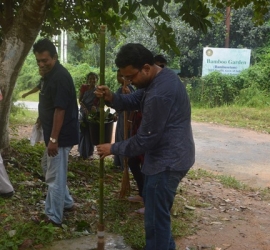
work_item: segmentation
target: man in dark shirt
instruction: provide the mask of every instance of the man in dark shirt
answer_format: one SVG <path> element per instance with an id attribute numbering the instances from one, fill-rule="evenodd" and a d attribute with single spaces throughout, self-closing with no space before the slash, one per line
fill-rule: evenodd
<path id="1" fill-rule="evenodd" d="M 189 99 L 185 88 L 176 74 L 168 68 L 162 68 L 154 64 L 154 58 L 151 52 L 140 44 L 135 44 L 131 43 L 123 46 L 118 53 L 115 62 L 121 73 L 125 79 L 131 81 L 133 85 L 140 90 L 128 95 L 113 94 L 106 86 L 99 86 L 96 91 L 97 97 L 104 97 L 105 101 L 110 102 L 115 109 L 136 110 L 140 109 L 142 113 L 142 121 L 136 135 L 126 140 L 112 144 L 103 144 L 97 146 L 97 151 L 101 158 L 111 154 L 124 155 L 130 157 L 145 153 L 144 163 L 142 168 L 145 178 L 143 193 L 143 197 L 145 205 L 145 212 L 144 216 L 145 222 L 146 250 L 171 250 L 175 249 L 175 243 L 172 236 L 170 217 L 170 212 L 179 183 L 194 163 L 195 159 L 195 149 L 192 132 L 191 123 L 191 109 Z"/>
<path id="2" fill-rule="evenodd" d="M 166 67 L 167 63 L 167 61 L 163 55 L 159 54 L 155 56 L 154 57 L 155 64 L 162 68 Z"/>
<path id="3" fill-rule="evenodd" d="M 42 161 L 42 166 L 48 188 L 45 205 L 45 213 L 47 217 L 45 221 L 53 224 L 57 226 L 61 226 L 64 209 L 71 210 L 74 206 L 74 202 L 70 194 L 67 185 L 68 156 L 71 149 L 74 145 L 78 144 L 79 133 L 78 120 L 78 110 L 75 87 L 72 77 L 66 69 L 59 63 L 56 49 L 53 43 L 49 40 L 45 38 L 38 41 L 34 44 L 33 49 L 39 69 L 43 72 L 43 81 L 40 85 L 39 104 L 39 118 L 43 129 L 46 148 Z M 35 218 L 36 222 L 39 219 Z"/>

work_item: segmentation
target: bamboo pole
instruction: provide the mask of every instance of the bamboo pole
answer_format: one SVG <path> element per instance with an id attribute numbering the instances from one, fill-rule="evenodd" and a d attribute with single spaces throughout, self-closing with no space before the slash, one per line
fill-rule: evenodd
<path id="1" fill-rule="evenodd" d="M 105 245 L 104 232 L 105 227 L 104 224 L 104 219 L 103 215 L 104 211 L 104 159 L 100 159 L 99 174 L 99 218 L 98 229 L 97 233 L 98 237 L 97 249 L 100 250 L 104 250 Z M 100 85 L 104 85 L 105 83 L 105 38 L 106 26 L 101 24 L 100 29 Z M 100 133 L 99 138 L 100 138 L 99 142 L 100 144 L 104 143 L 104 132 L 105 128 L 104 121 L 104 98 L 100 98 L 99 110 L 100 112 Z"/>
<path id="2" fill-rule="evenodd" d="M 126 157 L 124 157 L 124 170 L 122 180 L 121 188 L 119 196 L 120 198 L 124 198 L 126 195 L 130 193 L 130 182 L 129 178 L 128 163 L 128 158 Z M 124 140 L 128 139 L 128 122 L 127 111 L 124 111 Z M 127 83 L 124 79 L 124 88 L 126 88 L 127 84 Z"/>

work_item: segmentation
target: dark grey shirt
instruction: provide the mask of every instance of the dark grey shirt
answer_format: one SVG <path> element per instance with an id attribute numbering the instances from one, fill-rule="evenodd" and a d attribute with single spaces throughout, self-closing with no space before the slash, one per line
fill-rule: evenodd
<path id="1" fill-rule="evenodd" d="M 185 88 L 176 74 L 168 68 L 164 68 L 153 80 L 149 86 L 145 89 L 136 91 L 133 94 L 125 95 L 114 94 L 112 106 L 116 109 L 135 110 L 141 108 L 142 114 L 142 121 L 137 134 L 127 140 L 119 142 L 113 144 L 111 150 L 113 154 L 120 155 L 124 155 L 130 157 L 145 154 L 144 163 L 142 168 L 142 172 L 147 175 L 152 175 L 166 170 L 175 171 L 187 170 L 192 167 L 195 161 L 195 149 L 191 125 L 191 111 L 190 102 Z"/>
<path id="2" fill-rule="evenodd" d="M 55 65 L 51 71 L 43 77 L 43 81 L 40 85 L 39 102 L 39 118 L 41 122 L 44 134 L 44 141 L 47 146 L 51 135 L 53 125 L 54 113 L 56 108 L 60 108 L 65 110 L 65 114 L 63 123 L 58 139 L 58 143 L 59 147 L 65 147 L 72 146 L 78 144 L 79 135 L 78 133 L 79 129 L 78 124 L 78 110 L 76 94 L 75 88 L 72 77 L 66 69 L 57 61 Z"/>

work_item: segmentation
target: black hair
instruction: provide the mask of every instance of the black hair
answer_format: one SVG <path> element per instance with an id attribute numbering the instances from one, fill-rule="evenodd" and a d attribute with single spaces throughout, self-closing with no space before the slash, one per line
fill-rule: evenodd
<path id="1" fill-rule="evenodd" d="M 141 70 L 145 64 L 153 65 L 154 63 L 154 59 L 153 55 L 150 50 L 149 50 L 142 45 L 138 43 L 128 43 L 120 48 L 119 52 L 117 54 L 115 61 L 116 66 L 119 68 L 124 68 L 130 65 L 135 68 Z"/>
<path id="2" fill-rule="evenodd" d="M 154 55 L 154 60 L 155 62 L 159 62 L 165 64 L 167 64 L 167 61 L 163 55 L 159 54 L 155 56 Z"/>
<path id="3" fill-rule="evenodd" d="M 37 53 L 42 53 L 46 51 L 48 51 L 50 55 L 53 58 L 56 54 L 57 56 L 57 51 L 55 46 L 52 41 L 51 41 L 47 38 L 40 38 L 33 46 L 33 51 L 34 55 L 37 51 Z"/>
<path id="4" fill-rule="evenodd" d="M 97 75 L 95 72 L 91 72 L 87 74 L 86 78 L 87 82 L 89 78 L 92 74 L 98 81 L 99 79 L 98 73 Z"/>

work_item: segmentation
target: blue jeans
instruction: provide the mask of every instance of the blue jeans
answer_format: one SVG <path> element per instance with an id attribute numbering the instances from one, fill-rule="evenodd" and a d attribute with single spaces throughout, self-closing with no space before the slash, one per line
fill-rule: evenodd
<path id="1" fill-rule="evenodd" d="M 42 160 L 42 167 L 45 178 L 46 184 L 48 185 L 48 189 L 45 204 L 45 213 L 50 219 L 56 223 L 61 224 L 63 217 L 63 212 L 64 208 L 71 208 L 74 203 L 73 199 L 70 194 L 67 185 L 67 180 L 68 158 L 71 147 L 59 147 L 57 156 L 53 157 L 49 157 L 47 153 L 47 148 L 45 151 Z"/>
<path id="2" fill-rule="evenodd" d="M 172 236 L 171 227 L 170 211 L 172 207 L 177 188 L 181 180 L 186 174 L 189 171 L 185 170 L 186 171 L 166 171 L 153 175 L 146 175 L 144 184 L 143 195 L 145 206 L 144 220 L 145 224 L 145 229 L 146 245 L 145 250 L 175 250 L 175 244 L 174 240 Z"/>

